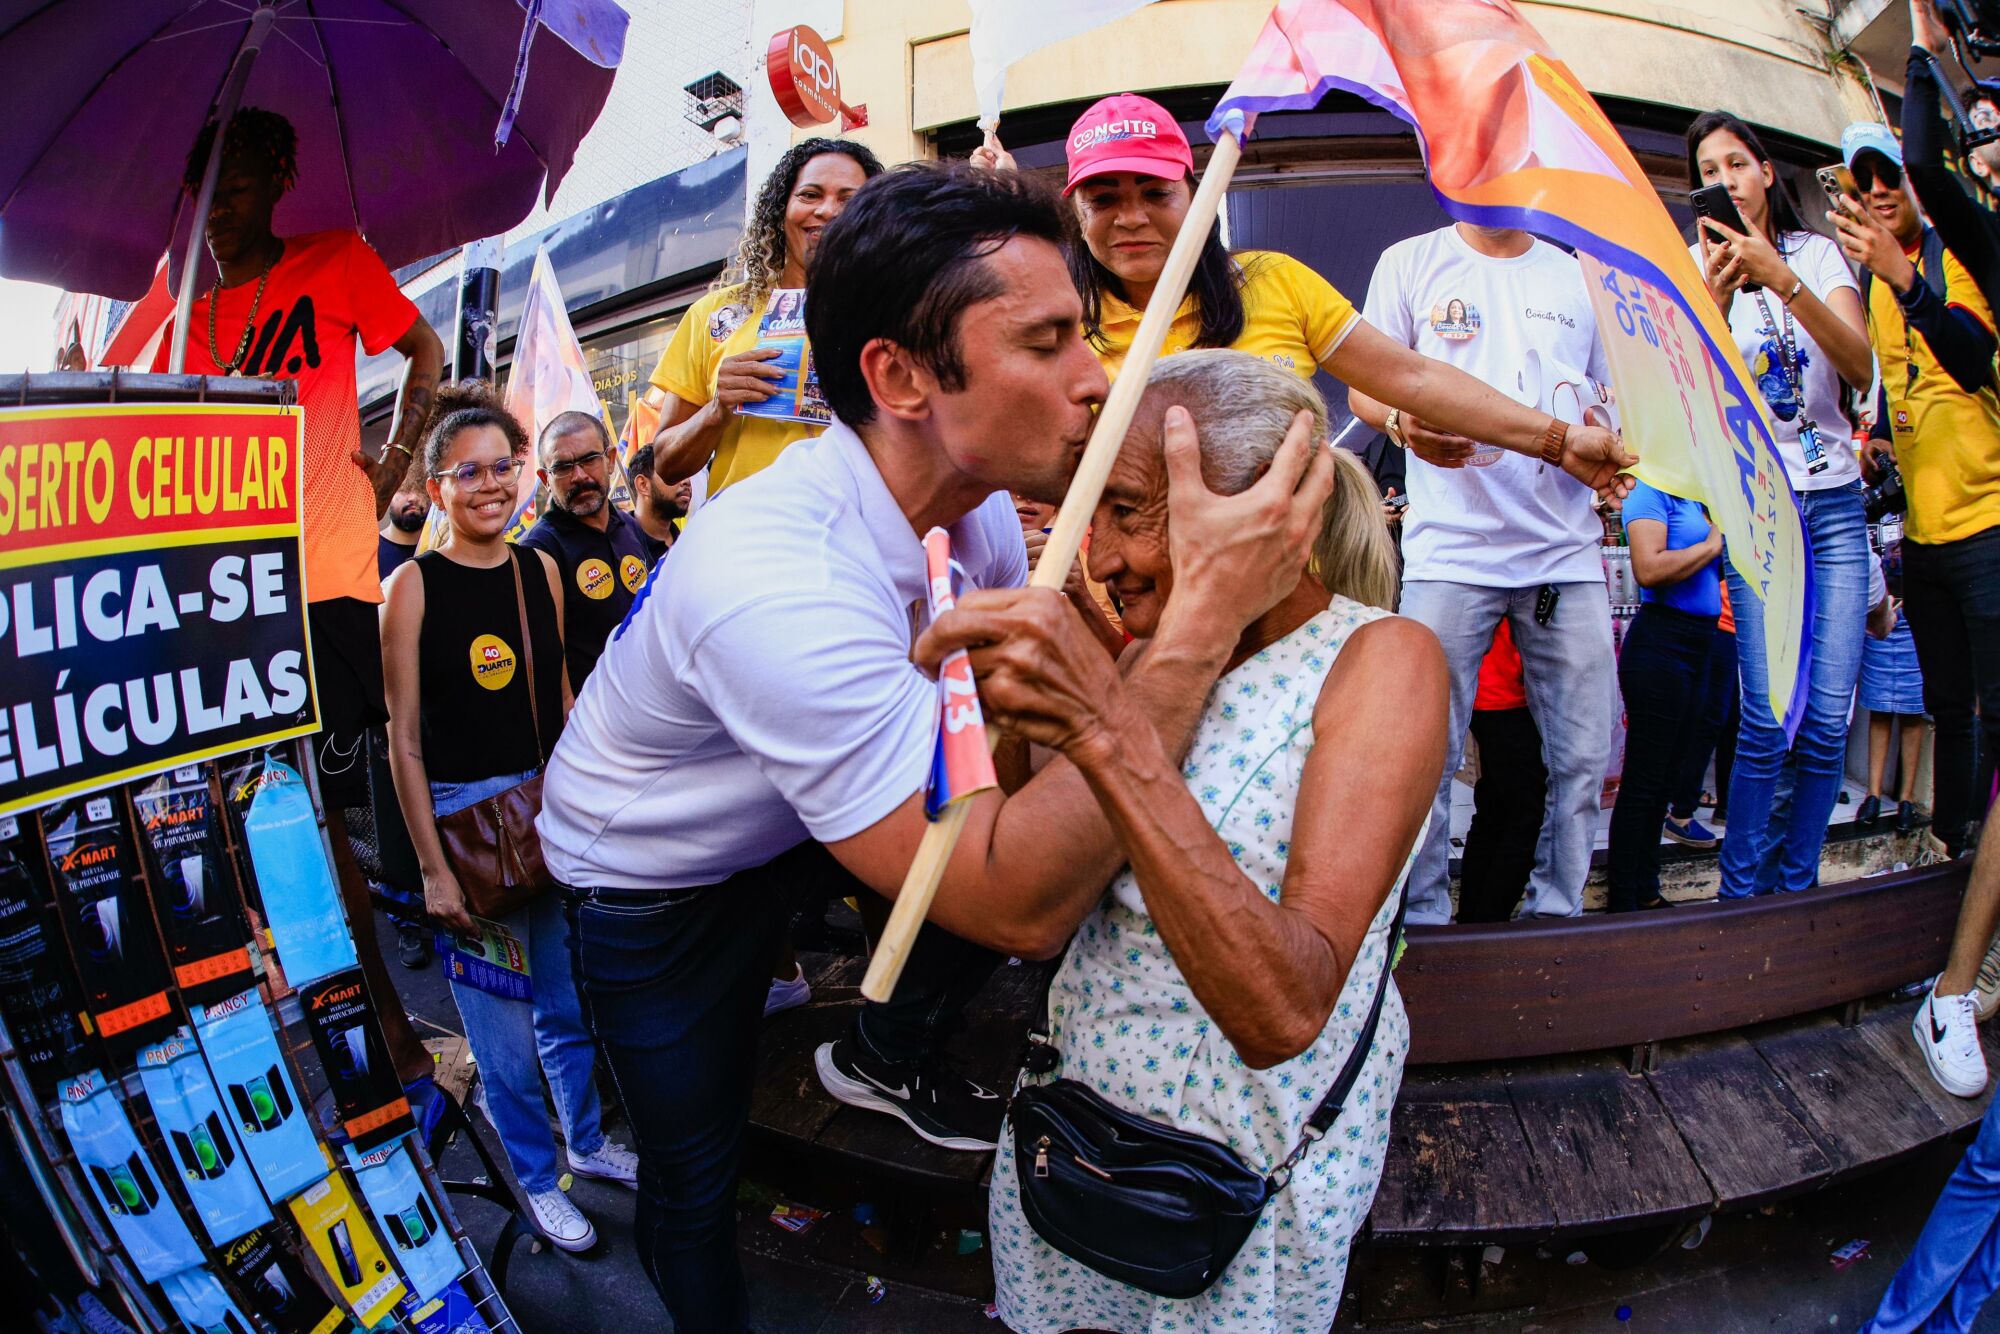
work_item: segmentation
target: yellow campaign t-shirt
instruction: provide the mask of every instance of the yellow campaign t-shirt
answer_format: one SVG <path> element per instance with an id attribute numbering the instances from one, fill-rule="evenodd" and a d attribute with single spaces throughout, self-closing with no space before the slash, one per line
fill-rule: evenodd
<path id="1" fill-rule="evenodd" d="M 718 367 L 727 358 L 754 348 L 767 302 L 751 308 L 745 300 L 745 289 L 740 285 L 720 289 L 703 296 L 687 310 L 651 376 L 652 386 L 701 408 L 714 398 Z M 765 468 L 791 443 L 818 435 L 824 428 L 822 424 L 733 414 L 725 426 L 709 469 L 707 492 L 711 497 L 730 485 Z"/>
<path id="2" fill-rule="evenodd" d="M 1887 397 L 1895 454 L 1910 497 L 1904 532 L 1912 540 L 1930 545 L 1961 540 L 2000 524 L 2000 411 L 2000 395 L 1991 385 L 1975 394 L 1966 393 L 1938 362 L 1920 333 L 1908 330 L 1891 284 L 1878 279 L 1870 284 L 1868 319 Z M 1966 270 L 1948 250 L 1944 258 L 1947 301 L 1968 310 L 1991 330 L 1995 315 Z"/>
<path id="3" fill-rule="evenodd" d="M 1229 347 L 1269 360 L 1308 379 L 1332 355 L 1359 320 L 1354 304 L 1315 271 L 1292 257 L 1274 252 L 1244 251 L 1234 257 L 1246 276 L 1241 291 L 1245 315 L 1243 331 Z M 1101 300 L 1102 345 L 1094 347 L 1109 378 L 1115 379 L 1140 325 L 1142 312 L 1107 291 Z M 1190 349 L 1200 333 L 1200 321 L 1193 296 L 1184 298 L 1165 340 L 1162 356 Z"/>

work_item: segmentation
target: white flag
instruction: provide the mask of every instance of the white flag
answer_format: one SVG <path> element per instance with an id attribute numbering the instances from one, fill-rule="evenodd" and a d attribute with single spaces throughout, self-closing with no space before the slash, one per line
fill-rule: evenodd
<path id="1" fill-rule="evenodd" d="M 1110 22 L 1142 7 L 1153 0 L 1065 0 L 1059 5 L 1043 0 L 971 0 L 972 17 L 970 40 L 980 126 L 991 132 L 1000 119 L 1006 69 L 1013 63 L 1036 50 Z"/>

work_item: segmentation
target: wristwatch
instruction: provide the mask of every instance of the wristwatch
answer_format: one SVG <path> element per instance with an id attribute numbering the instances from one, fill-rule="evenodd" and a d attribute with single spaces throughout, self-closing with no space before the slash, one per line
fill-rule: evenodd
<path id="1" fill-rule="evenodd" d="M 1391 407 L 1388 412 L 1384 424 L 1384 432 L 1390 441 L 1400 448 L 1407 449 L 1408 443 L 1402 430 L 1400 409 Z"/>
<path id="2" fill-rule="evenodd" d="M 1568 425 L 1560 419 L 1552 417 L 1549 425 L 1541 437 L 1539 448 L 1539 456 L 1542 462 L 1551 466 L 1560 466 L 1566 442 Z"/>

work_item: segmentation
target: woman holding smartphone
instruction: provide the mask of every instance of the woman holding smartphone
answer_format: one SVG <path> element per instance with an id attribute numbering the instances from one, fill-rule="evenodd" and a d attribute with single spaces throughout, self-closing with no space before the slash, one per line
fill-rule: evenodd
<path id="1" fill-rule="evenodd" d="M 1834 242 L 1803 227 L 1795 204 L 1754 132 L 1735 116 L 1713 111 L 1698 118 L 1686 136 L 1690 186 L 1724 185 L 1742 218 L 1744 231 L 1702 218 L 1693 253 L 1770 410 L 1776 440 L 1811 543 L 1815 597 L 1808 696 L 1795 740 L 1797 779 L 1785 828 L 1771 823 L 1777 782 L 1788 748 L 1783 726 L 1771 713 L 1763 605 L 1732 565 L 1726 571 L 1737 620 L 1742 714 L 1720 862 L 1722 897 L 1735 898 L 1776 890 L 1801 890 L 1817 882 L 1820 852 L 1841 781 L 1850 705 L 1859 671 L 1867 598 L 1869 556 L 1860 471 L 1840 397 L 1843 383 L 1864 394 L 1873 381 L 1873 365 L 1857 283 Z M 1775 844 L 1775 882 L 1758 869 Z"/>

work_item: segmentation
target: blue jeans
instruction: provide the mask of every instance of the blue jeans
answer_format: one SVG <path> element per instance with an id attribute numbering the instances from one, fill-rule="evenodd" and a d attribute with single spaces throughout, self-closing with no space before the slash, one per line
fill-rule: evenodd
<path id="1" fill-rule="evenodd" d="M 580 1158 L 603 1145 L 600 1102 L 593 1082 L 594 1048 L 583 1018 L 573 977 L 568 928 L 560 894 L 546 893 L 524 908 L 496 920 L 524 943 L 529 963 L 532 1001 L 498 997 L 452 979 L 449 986 L 481 1073 L 487 1111 L 523 1191 L 531 1195 L 557 1189 L 559 1169 L 543 1101 L 541 1073 L 547 1077 L 568 1146 Z M 430 784 L 435 814 L 440 819 L 534 776 L 532 770 L 475 782 Z"/>
<path id="2" fill-rule="evenodd" d="M 1400 612 L 1432 629 L 1443 646 L 1451 676 L 1449 754 L 1434 800 L 1429 828 L 1411 874 L 1407 920 L 1435 924 L 1450 921 L 1449 876 L 1451 787 L 1462 758 L 1480 664 L 1502 619 L 1508 620 L 1523 661 L 1528 706 L 1541 736 L 1547 774 L 1547 799 L 1523 916 L 1578 916 L 1593 851 L 1617 701 L 1608 596 L 1603 582 L 1563 583 L 1549 625 L 1537 624 L 1534 614 L 1539 588 L 1500 589 L 1438 581 L 1415 581 L 1404 584 Z"/>
<path id="3" fill-rule="evenodd" d="M 1921 1330 L 1933 1334 L 1961 1334 L 1972 1329 L 1983 1305 L 2000 1284 L 2000 1119 L 1989 1114 L 1940 1194 L 1911 1254 L 1894 1276 L 1862 1334 L 1906 1334 Z"/>
<path id="4" fill-rule="evenodd" d="M 1814 595 L 1810 661 L 1804 711 L 1791 747 L 1769 704 L 1769 672 L 1763 605 L 1732 564 L 1726 567 L 1735 618 L 1741 688 L 1741 720 L 1728 797 L 1729 816 L 1720 856 L 1721 897 L 1738 898 L 1772 890 L 1800 891 L 1816 883 L 1822 846 L 1842 781 L 1851 706 L 1858 678 L 1867 611 L 1868 545 L 1860 482 L 1848 486 L 1797 495 L 1811 552 Z M 1789 750 L 1796 774 L 1788 817 L 1781 823 L 1773 817 L 1778 779 Z M 1776 843 L 1777 879 L 1763 879 L 1758 868 Z"/>

